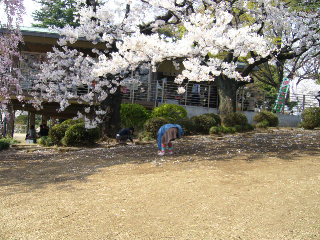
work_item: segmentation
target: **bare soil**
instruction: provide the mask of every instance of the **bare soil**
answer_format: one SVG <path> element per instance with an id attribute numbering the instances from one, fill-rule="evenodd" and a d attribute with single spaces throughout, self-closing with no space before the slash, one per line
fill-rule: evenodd
<path id="1" fill-rule="evenodd" d="M 263 132 L 245 133 L 220 137 L 204 136 L 185 137 L 174 144 L 174 155 L 161 157 L 157 155 L 156 142 L 123 145 L 102 144 L 94 148 L 71 149 L 72 151 L 64 152 L 60 149 L 39 148 L 28 152 L 26 148 L 14 148 L 0 153 L 0 239 L 177 239 L 320 239 L 320 131 L 306 131 L 299 129 L 274 129 Z"/>

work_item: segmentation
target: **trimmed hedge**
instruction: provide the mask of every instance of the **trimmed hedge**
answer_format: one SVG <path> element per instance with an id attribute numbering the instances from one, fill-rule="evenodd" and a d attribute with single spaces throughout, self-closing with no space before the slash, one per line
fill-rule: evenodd
<path id="1" fill-rule="evenodd" d="M 57 124 L 50 128 L 49 133 L 49 138 L 51 139 L 52 143 L 53 144 L 57 145 L 61 145 L 61 141 L 65 135 L 65 133 L 70 126 L 80 123 L 83 123 L 84 121 L 80 119 L 78 120 L 69 119 L 67 120 L 66 120 L 60 124 Z"/>
<path id="2" fill-rule="evenodd" d="M 309 108 L 305 109 L 302 113 L 302 121 L 300 125 L 300 127 L 307 129 L 313 129 L 317 127 L 320 127 L 320 107 L 312 107 L 314 108 Z"/>
<path id="3" fill-rule="evenodd" d="M 51 138 L 47 136 L 44 136 L 40 138 L 38 140 L 37 138 L 37 142 L 39 145 L 46 146 L 50 146 L 54 145 L 52 140 Z"/>
<path id="4" fill-rule="evenodd" d="M 150 114 L 148 110 L 141 105 L 134 103 L 133 104 L 127 103 L 122 103 L 120 112 L 121 118 L 121 126 L 122 128 L 133 127 L 137 130 L 142 129 L 144 125 L 145 122 L 150 118 Z"/>
<path id="5" fill-rule="evenodd" d="M 266 110 L 262 110 L 262 111 L 255 114 L 253 118 L 253 121 L 259 124 L 261 122 L 266 121 L 270 124 L 267 126 L 273 127 L 277 127 L 279 124 L 278 116 L 275 114 L 271 112 Z M 265 125 L 265 123 L 261 123 L 260 125 Z"/>
<path id="6" fill-rule="evenodd" d="M 100 131 L 98 127 L 91 129 L 86 129 L 85 124 L 83 120 L 76 120 L 70 119 L 63 122 L 52 127 L 49 132 L 49 138 L 39 139 L 38 143 L 46 146 L 56 144 L 56 145 L 75 146 L 92 145 L 99 139 Z"/>
<path id="7" fill-rule="evenodd" d="M 241 125 L 242 126 L 248 124 L 248 120 L 245 114 L 238 112 L 233 112 L 226 115 L 226 116 L 223 120 L 223 125 L 227 127 L 233 127 L 237 125 Z"/>
<path id="8" fill-rule="evenodd" d="M 194 133 L 196 129 L 196 125 L 195 124 L 190 118 L 186 117 L 184 118 L 180 118 L 173 122 L 175 124 L 179 124 L 182 128 L 184 132 L 184 135 L 190 135 Z"/>
<path id="9" fill-rule="evenodd" d="M 202 115 L 207 115 L 213 117 L 216 121 L 217 126 L 221 125 L 221 119 L 219 115 L 215 113 L 206 113 Z"/>
<path id="10" fill-rule="evenodd" d="M 257 123 L 256 126 L 258 128 L 267 128 L 269 125 L 269 123 L 266 119 L 262 121 Z"/>
<path id="11" fill-rule="evenodd" d="M 226 134 L 233 133 L 237 132 L 237 129 L 234 127 L 218 126 L 213 126 L 215 127 L 210 128 L 209 133 L 210 135 L 222 133 Z"/>
<path id="12" fill-rule="evenodd" d="M 85 123 L 78 123 L 74 125 L 73 125 L 67 129 L 67 130 L 64 137 L 61 141 L 63 145 L 70 146 L 76 146 L 91 145 L 95 143 L 99 138 L 99 129 L 98 127 L 90 129 L 86 129 L 85 127 Z"/>
<path id="13" fill-rule="evenodd" d="M 161 117 L 169 119 L 173 121 L 174 122 L 178 120 L 176 119 L 186 118 L 187 116 L 187 112 L 185 108 L 181 106 L 173 104 L 163 104 L 153 109 L 151 115 L 152 118 L 159 117 Z"/>
<path id="14" fill-rule="evenodd" d="M 4 139 L 0 139 L 0 151 L 5 150 L 7 150 L 10 146 L 10 140 L 3 138 Z"/>
<path id="15" fill-rule="evenodd" d="M 207 114 L 203 114 L 203 115 L 194 116 L 190 119 L 194 122 L 195 126 L 195 129 L 197 133 L 205 134 L 209 134 L 210 127 L 217 126 L 217 122 L 216 122 L 215 118 Z"/>
<path id="16" fill-rule="evenodd" d="M 250 131 L 254 130 L 254 126 L 248 123 L 244 125 L 236 125 L 233 127 L 219 126 L 215 126 L 211 128 L 210 127 L 209 134 L 214 135 L 212 134 L 226 133 L 230 133 L 243 132 Z"/>
<path id="17" fill-rule="evenodd" d="M 138 135 L 138 137 L 139 141 L 149 141 L 154 139 L 153 134 L 151 132 L 143 131 L 144 132 L 140 132 Z"/>
<path id="18" fill-rule="evenodd" d="M 63 124 L 57 124 L 51 127 L 49 131 L 49 136 L 54 144 L 56 145 L 60 145 L 61 143 L 62 138 L 65 136 L 65 133 L 70 126 L 62 123 Z"/>
<path id="19" fill-rule="evenodd" d="M 153 138 L 156 138 L 157 136 L 158 131 L 160 128 L 161 127 L 166 124 L 174 122 L 172 120 L 167 118 L 161 117 L 153 117 L 146 121 L 146 123 L 144 125 L 144 130 L 151 133 Z"/>

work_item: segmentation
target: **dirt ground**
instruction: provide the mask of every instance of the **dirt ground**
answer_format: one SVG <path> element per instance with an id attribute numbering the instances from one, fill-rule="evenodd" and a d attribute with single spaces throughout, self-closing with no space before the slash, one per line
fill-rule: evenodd
<path id="1" fill-rule="evenodd" d="M 320 239 L 320 131 L 306 131 L 299 129 L 274 129 L 269 131 L 229 135 L 221 137 L 201 136 L 185 137 L 174 144 L 175 155 L 161 157 L 157 155 L 155 142 L 147 144 L 131 144 L 113 147 L 107 144 L 92 148 L 63 152 L 58 149 L 39 149 L 32 152 L 22 149 L 12 149 L 0 152 L 0 239 L 125 239 L 285 239 Z"/>

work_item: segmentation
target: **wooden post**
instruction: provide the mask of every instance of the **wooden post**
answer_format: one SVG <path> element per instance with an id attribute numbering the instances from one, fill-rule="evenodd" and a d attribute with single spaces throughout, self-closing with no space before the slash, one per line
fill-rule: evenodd
<path id="1" fill-rule="evenodd" d="M 50 127 L 54 126 L 55 124 L 56 117 L 55 119 L 55 117 L 51 117 L 51 126 Z"/>

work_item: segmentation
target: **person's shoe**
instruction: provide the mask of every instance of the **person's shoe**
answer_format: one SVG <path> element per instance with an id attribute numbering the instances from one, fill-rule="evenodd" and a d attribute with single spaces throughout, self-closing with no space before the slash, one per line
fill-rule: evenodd
<path id="1" fill-rule="evenodd" d="M 173 151 L 169 151 L 169 153 L 167 154 L 172 155 L 173 153 Z"/>
<path id="2" fill-rule="evenodd" d="M 165 155 L 165 151 L 161 151 L 157 154 L 160 156 L 164 156 Z"/>

